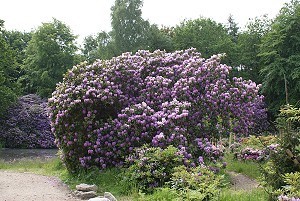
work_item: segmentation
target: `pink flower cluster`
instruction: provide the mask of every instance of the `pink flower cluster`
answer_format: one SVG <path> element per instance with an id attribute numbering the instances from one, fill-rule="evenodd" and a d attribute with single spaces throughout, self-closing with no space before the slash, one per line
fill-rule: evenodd
<path id="1" fill-rule="evenodd" d="M 55 134 L 58 147 L 63 150 L 64 158 L 68 168 L 75 171 L 79 166 L 87 167 L 95 165 L 101 168 L 122 165 L 128 155 L 136 148 L 146 144 L 163 148 L 172 144 L 180 149 L 185 149 L 189 157 L 197 162 L 200 157 L 208 155 L 214 158 L 219 149 L 207 148 L 209 144 L 205 141 L 206 145 L 199 153 L 199 142 L 205 138 L 209 140 L 232 132 L 243 135 L 248 133 L 254 125 L 255 114 L 262 108 L 263 97 L 258 94 L 259 87 L 254 82 L 244 80 L 240 78 L 230 78 L 231 67 L 221 64 L 218 56 L 214 56 L 209 59 L 203 59 L 200 54 L 193 49 L 168 53 L 159 50 L 152 52 L 141 50 L 134 54 L 126 53 L 106 61 L 100 60 L 91 65 L 82 64 L 74 67 L 65 75 L 63 82 L 59 83 L 49 102 L 51 109 L 50 115 L 52 130 Z"/>

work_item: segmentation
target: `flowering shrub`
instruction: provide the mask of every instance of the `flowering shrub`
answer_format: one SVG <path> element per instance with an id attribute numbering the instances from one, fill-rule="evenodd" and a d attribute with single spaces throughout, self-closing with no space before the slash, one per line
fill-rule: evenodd
<path id="1" fill-rule="evenodd" d="M 239 160 L 246 160 L 261 161 L 265 161 L 268 159 L 269 159 L 271 154 L 276 154 L 280 148 L 279 149 L 279 144 L 271 144 L 262 149 L 256 149 L 251 147 L 247 147 L 242 149 L 241 150 L 234 153 L 236 159 L 237 158 Z"/>
<path id="2" fill-rule="evenodd" d="M 237 158 L 240 160 L 249 160 L 262 161 L 263 159 L 263 151 L 261 150 L 255 149 L 248 147 L 244 149 L 238 154 L 237 153 Z"/>
<path id="3" fill-rule="evenodd" d="M 173 145 L 184 151 L 188 159 L 199 160 L 200 155 L 196 148 L 203 149 L 197 144 L 205 138 L 209 140 L 233 132 L 237 134 L 247 134 L 254 125 L 255 111 L 261 107 L 263 97 L 258 94 L 259 87 L 251 81 L 246 81 L 241 78 L 235 78 L 230 79 L 229 74 L 231 68 L 220 63 L 219 57 L 215 56 L 205 60 L 193 49 L 169 53 L 159 51 L 151 52 L 142 50 L 134 54 L 126 53 L 106 61 L 98 61 L 91 65 L 82 64 L 74 67 L 66 73 L 63 82 L 59 83 L 49 102 L 51 109 L 50 115 L 52 130 L 55 134 L 58 147 L 63 150 L 65 162 L 69 170 L 76 170 L 81 167 L 86 168 L 93 165 L 103 168 L 122 165 L 129 154 L 133 152 L 134 148 L 147 144 L 157 147 L 165 148 L 169 145 Z M 204 152 L 213 157 L 219 154 L 219 150 L 207 148 Z"/>
<path id="4" fill-rule="evenodd" d="M 54 136 L 51 132 L 50 121 L 47 115 L 47 102 L 43 100 L 35 94 L 31 94 L 24 96 L 20 97 L 17 103 L 9 108 L 6 114 L 3 119 L 0 119 L 0 141 L 4 141 L 4 147 L 15 148 L 51 148 L 55 147 L 54 140 Z"/>

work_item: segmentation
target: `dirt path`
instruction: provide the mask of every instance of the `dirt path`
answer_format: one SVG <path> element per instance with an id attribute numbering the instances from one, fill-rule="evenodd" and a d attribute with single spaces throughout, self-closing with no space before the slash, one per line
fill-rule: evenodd
<path id="1" fill-rule="evenodd" d="M 255 180 L 248 177 L 242 174 L 234 172 L 228 171 L 229 176 L 230 175 L 232 183 L 232 189 L 235 190 L 244 190 L 249 191 L 251 190 L 259 187 L 259 183 Z"/>
<path id="2" fill-rule="evenodd" d="M 23 173 L 4 171 L 0 170 L 0 200 L 3 201 L 79 201 L 72 196 L 70 191 L 67 186 L 58 179 L 54 177 L 50 177 L 28 173 Z"/>

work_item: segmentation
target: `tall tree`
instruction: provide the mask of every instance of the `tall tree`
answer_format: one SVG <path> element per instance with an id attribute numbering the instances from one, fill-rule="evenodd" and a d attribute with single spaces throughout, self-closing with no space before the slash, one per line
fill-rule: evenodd
<path id="1" fill-rule="evenodd" d="M 254 18 L 249 21 L 246 26 L 246 30 L 240 33 L 239 34 L 237 42 L 237 50 L 238 54 L 236 57 L 235 64 L 238 68 L 237 76 L 240 76 L 246 79 L 250 79 L 258 83 L 262 83 L 262 78 L 260 74 L 261 67 L 259 53 L 259 47 L 261 43 L 262 37 L 269 31 L 271 22 L 267 15 L 262 16 Z"/>
<path id="2" fill-rule="evenodd" d="M 66 71 L 74 65 L 75 55 L 77 48 L 74 43 L 76 37 L 72 34 L 70 28 L 66 25 L 57 19 L 53 19 L 53 21 L 48 23 L 44 23 L 34 32 L 27 48 L 26 49 L 26 58 L 24 62 L 24 67 L 26 74 L 21 78 L 20 82 L 23 83 L 27 93 L 38 93 L 41 97 L 46 97 L 50 96 L 55 87 L 58 82 L 62 81 L 63 75 Z"/>
<path id="3" fill-rule="evenodd" d="M 145 47 L 151 51 L 153 51 L 158 49 L 163 50 L 165 50 L 169 52 L 174 50 L 174 43 L 173 45 L 172 37 L 166 32 L 165 28 L 158 28 L 157 25 L 151 25 L 151 26 L 148 33 L 147 44 L 149 46 Z"/>
<path id="4" fill-rule="evenodd" d="M 228 18 L 228 26 L 227 24 L 228 34 L 230 35 L 233 42 L 237 43 L 238 37 L 238 33 L 239 29 L 238 25 L 235 21 L 232 14 L 230 14 Z"/>
<path id="5" fill-rule="evenodd" d="M 260 49 L 260 55 L 263 67 L 261 71 L 263 78 L 263 92 L 265 93 L 270 109 L 274 113 L 278 110 L 281 105 L 288 103 L 292 104 L 299 103 L 300 97 L 300 5 L 298 0 L 293 0 L 281 9 L 279 14 L 275 19 L 271 27 L 271 31 L 263 37 Z"/>
<path id="6" fill-rule="evenodd" d="M 16 60 L 18 67 L 22 65 L 24 60 L 25 60 L 25 50 L 27 47 L 30 40 L 31 40 L 32 34 L 31 32 L 10 31 L 9 31 L 4 31 L 3 34 L 4 37 L 9 46 L 11 47 L 14 52 L 16 56 Z"/>
<path id="7" fill-rule="evenodd" d="M 84 39 L 84 46 L 83 53 L 85 58 L 90 62 L 92 62 L 96 60 L 97 59 L 109 59 L 113 57 L 113 56 L 117 56 L 115 55 L 115 51 L 113 43 L 111 36 L 107 33 L 103 31 L 94 36 L 90 35 Z"/>
<path id="8" fill-rule="evenodd" d="M 142 18 L 142 13 L 141 9 L 143 2 L 142 0 L 116 0 L 114 5 L 111 9 L 112 13 L 111 12 L 112 37 L 116 46 L 117 54 L 128 51 L 135 51 L 139 49 L 147 46 L 146 41 L 147 41 L 148 31 L 150 27 L 150 23 Z"/>

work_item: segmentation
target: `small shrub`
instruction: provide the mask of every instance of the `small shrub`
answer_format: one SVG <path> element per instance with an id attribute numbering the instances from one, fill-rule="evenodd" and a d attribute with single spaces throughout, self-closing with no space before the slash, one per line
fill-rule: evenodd
<path id="1" fill-rule="evenodd" d="M 278 200 L 281 201 L 300 201 L 300 172 L 296 172 L 294 173 L 286 173 L 283 177 L 284 181 L 286 185 L 283 187 L 284 188 L 275 192 L 281 195 L 278 196 Z"/>
<path id="2" fill-rule="evenodd" d="M 3 143 L 4 147 L 15 148 L 51 148 L 55 147 L 54 140 L 54 136 L 51 131 L 50 125 L 50 121 L 47 115 L 47 102 L 36 95 L 33 94 L 20 97 L 17 103 L 9 108 L 6 113 L 4 117 L 0 119 L 0 139 Z"/>
<path id="3" fill-rule="evenodd" d="M 125 178 L 125 182 L 129 182 L 135 186 L 140 190 L 147 193 L 153 192 L 155 188 L 162 187 L 168 182 L 169 182 L 175 167 L 179 166 L 183 164 L 183 155 L 179 154 L 179 150 L 173 146 L 169 146 L 165 149 L 157 148 L 150 148 L 144 147 L 136 150 L 135 154 L 130 156 L 128 159 L 129 164 L 131 164 L 126 172 Z"/>
<path id="4" fill-rule="evenodd" d="M 300 126 L 299 121 L 300 123 L 300 110 L 290 105 L 288 105 L 281 108 L 278 118 L 276 119 L 277 127 L 280 131 L 279 136 L 278 146 L 276 149 L 276 153 L 270 155 L 269 160 L 266 166 L 261 169 L 263 174 L 264 184 L 267 188 L 270 188 L 270 196 L 274 198 L 276 197 L 276 191 L 283 189 L 286 184 L 285 175 L 296 172 L 300 170 L 300 166 L 295 164 L 291 158 L 287 154 L 287 150 L 291 151 L 295 157 L 300 156 L 300 150 L 297 149 L 300 143 L 300 134 L 299 130 Z"/>
<path id="5" fill-rule="evenodd" d="M 216 174 L 208 168 L 204 166 L 199 166 L 191 168 L 187 168 L 186 166 L 180 166 L 176 167 L 174 172 L 169 183 L 171 185 L 171 189 L 175 189 L 178 193 L 181 200 L 192 200 L 196 201 L 207 200 L 211 200 L 216 197 L 219 193 L 222 186 L 223 176 Z"/>

